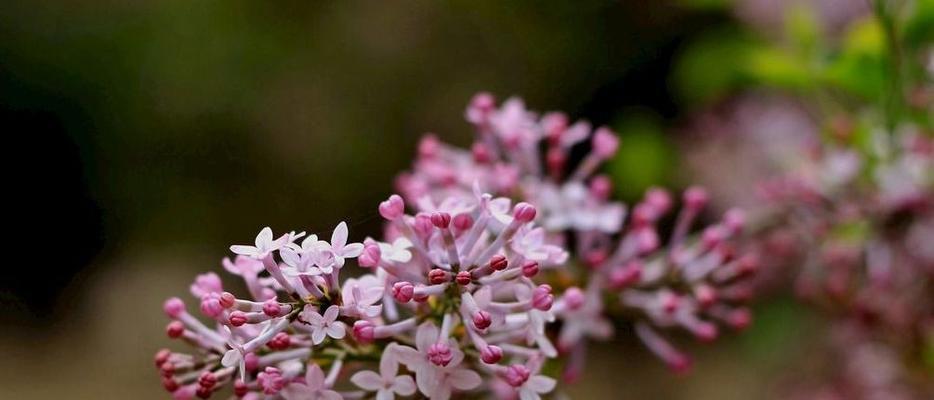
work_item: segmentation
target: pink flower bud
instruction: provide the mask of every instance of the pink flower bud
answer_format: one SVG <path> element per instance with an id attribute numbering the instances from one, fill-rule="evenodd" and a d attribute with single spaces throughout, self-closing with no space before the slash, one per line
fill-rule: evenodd
<path id="1" fill-rule="evenodd" d="M 608 176 L 604 175 L 600 175 L 593 178 L 590 183 L 590 192 L 595 198 L 603 200 L 608 199 L 612 193 L 612 181 Z"/>
<path id="2" fill-rule="evenodd" d="M 267 367 L 257 375 L 257 382 L 265 395 L 275 395 L 279 393 L 287 383 L 280 370 L 274 367 Z"/>
<path id="3" fill-rule="evenodd" d="M 409 282 L 401 281 L 393 284 L 392 291 L 393 298 L 397 301 L 401 303 L 406 303 L 412 300 L 414 293 L 414 285 Z"/>
<path id="4" fill-rule="evenodd" d="M 234 306 L 235 304 L 236 299 L 234 295 L 228 292 L 223 292 L 220 296 L 220 303 L 223 307 L 228 309 Z"/>
<path id="5" fill-rule="evenodd" d="M 465 286 L 471 283 L 472 280 L 471 273 L 467 271 L 462 271 L 458 272 L 455 278 L 456 283 L 460 285 Z"/>
<path id="6" fill-rule="evenodd" d="M 427 158 L 432 158 L 436 156 L 439 152 L 441 148 L 441 143 L 437 137 L 433 134 L 428 134 L 423 136 L 418 145 L 417 149 L 419 156 Z"/>
<path id="7" fill-rule="evenodd" d="M 714 340 L 718 337 L 718 330 L 716 326 L 712 324 L 708 323 L 702 323 L 694 328 L 693 332 L 696 337 L 700 340 L 706 342 L 710 342 Z"/>
<path id="8" fill-rule="evenodd" d="M 449 280 L 449 273 L 441 269 L 436 268 L 429 271 L 428 278 L 429 282 L 434 285 L 443 284 Z"/>
<path id="9" fill-rule="evenodd" d="M 739 330 L 743 329 L 749 326 L 752 320 L 752 314 L 747 308 L 742 308 L 731 311 L 728 316 L 727 323 L 732 327 Z"/>
<path id="10" fill-rule="evenodd" d="M 162 380 L 163 387 L 170 393 L 174 392 L 178 390 L 180 386 L 173 378 L 169 377 L 163 377 Z"/>
<path id="11" fill-rule="evenodd" d="M 244 355 L 244 363 L 248 371 L 256 371 L 259 367 L 259 357 L 255 353 L 251 352 Z"/>
<path id="12" fill-rule="evenodd" d="M 538 262 L 532 260 L 528 260 L 523 263 L 522 268 L 522 272 L 525 277 L 530 278 L 534 277 L 539 271 L 539 266 Z"/>
<path id="13" fill-rule="evenodd" d="M 196 389 L 195 393 L 198 398 L 202 399 L 206 399 L 210 398 L 211 394 L 212 393 L 210 388 L 207 388 L 200 386 Z"/>
<path id="14" fill-rule="evenodd" d="M 680 304 L 680 297 L 673 293 L 668 292 L 663 294 L 661 300 L 661 304 L 662 308 L 665 312 L 670 314 L 676 311 Z"/>
<path id="15" fill-rule="evenodd" d="M 492 158 L 489 149 L 483 143 L 479 142 L 474 142 L 471 147 L 471 151 L 474 161 L 479 164 L 484 164 L 490 162 Z"/>
<path id="16" fill-rule="evenodd" d="M 352 331 L 355 340 L 361 343 L 370 343 L 374 340 L 375 330 L 375 326 L 372 322 L 365 320 L 359 320 L 354 323 Z"/>
<path id="17" fill-rule="evenodd" d="M 717 299 L 717 295 L 716 291 L 712 286 L 705 284 L 701 284 L 694 288 L 694 295 L 698 302 L 701 307 L 708 307 L 715 303 Z"/>
<path id="18" fill-rule="evenodd" d="M 249 389 L 247 385 L 242 381 L 238 379 L 234 384 L 234 392 L 237 397 L 243 397 L 248 393 Z"/>
<path id="19" fill-rule="evenodd" d="M 536 208 L 530 204 L 524 202 L 520 202 L 514 207 L 513 214 L 514 218 L 520 222 L 528 223 L 534 220 L 536 216 Z"/>
<path id="20" fill-rule="evenodd" d="M 508 266 L 508 261 L 505 256 L 501 255 L 494 255 L 491 259 L 489 264 L 490 268 L 496 271 L 500 271 L 506 269 Z"/>
<path id="21" fill-rule="evenodd" d="M 717 225 L 713 225 L 704 229 L 701 237 L 701 241 L 704 248 L 709 250 L 712 249 L 721 243 L 725 238 L 725 234 L 721 228 Z"/>
<path id="22" fill-rule="evenodd" d="M 364 267 L 374 267 L 378 265 L 381 259 L 381 251 L 379 247 L 376 243 L 371 242 L 364 245 L 364 249 L 360 256 L 357 258 L 359 266 Z"/>
<path id="23" fill-rule="evenodd" d="M 236 327 L 239 327 L 243 325 L 247 322 L 247 317 L 245 313 L 241 311 L 237 310 L 230 313 L 229 320 L 230 324 Z"/>
<path id="24" fill-rule="evenodd" d="M 564 149 L 557 147 L 552 147 L 547 150 L 546 156 L 546 165 L 549 171 L 553 171 L 559 173 L 564 170 L 565 164 L 567 160 L 567 155 Z"/>
<path id="25" fill-rule="evenodd" d="M 683 196 L 685 205 L 687 207 L 694 210 L 698 210 L 704 207 L 708 201 L 709 197 L 706 191 L 702 188 L 698 186 L 692 186 L 686 190 Z"/>
<path id="26" fill-rule="evenodd" d="M 691 368 L 692 364 L 691 358 L 686 355 L 682 354 L 677 354 L 665 360 L 669 368 L 676 373 L 681 374 L 688 372 Z"/>
<path id="27" fill-rule="evenodd" d="M 422 238 L 426 238 L 430 236 L 433 230 L 433 225 L 430 216 L 424 213 L 420 213 L 415 216 L 414 223 L 414 229 L 416 233 Z"/>
<path id="28" fill-rule="evenodd" d="M 447 213 L 441 212 L 438 212 L 431 214 L 430 218 L 431 224 L 440 229 L 447 229 L 451 222 L 451 215 Z"/>
<path id="29" fill-rule="evenodd" d="M 552 290 L 551 286 L 546 284 L 542 284 L 536 288 L 533 292 L 532 303 L 533 307 L 539 310 L 543 311 L 547 311 L 551 309 L 555 297 L 551 294 Z"/>
<path id="30" fill-rule="evenodd" d="M 173 321 L 168 324 L 166 328 L 166 332 L 169 337 L 173 339 L 181 337 L 184 332 L 185 328 L 183 323 L 179 321 Z"/>
<path id="31" fill-rule="evenodd" d="M 487 311 L 481 310 L 471 316 L 475 327 L 479 330 L 483 330 L 487 328 L 491 325 L 492 321 L 491 316 Z"/>
<path id="32" fill-rule="evenodd" d="M 173 297 L 168 299 L 164 302 L 163 309 L 167 316 L 174 319 L 179 317 L 185 310 L 185 304 L 179 297 Z"/>
<path id="33" fill-rule="evenodd" d="M 287 349 L 291 344 L 291 338 L 287 333 L 283 332 L 279 332 L 268 342 L 267 346 L 272 349 L 276 350 L 280 350 Z"/>
<path id="34" fill-rule="evenodd" d="M 404 212 L 404 201 L 399 195 L 393 194 L 386 200 L 380 203 L 379 208 L 379 212 L 381 216 L 390 221 L 396 220 L 402 216 Z"/>
<path id="35" fill-rule="evenodd" d="M 668 211 L 671 206 L 672 202 L 671 196 L 668 191 L 661 188 L 657 188 L 653 187 L 653 188 L 648 189 L 645 195 L 645 203 L 655 209 L 658 214 L 662 214 Z"/>
<path id="36" fill-rule="evenodd" d="M 648 227 L 640 229 L 637 233 L 637 247 L 640 254 L 646 254 L 658 249 L 660 242 L 657 232 L 651 228 Z"/>
<path id="37" fill-rule="evenodd" d="M 198 382 L 199 386 L 209 389 L 213 388 L 217 383 L 217 378 L 215 374 L 209 371 L 205 371 L 198 377 Z"/>
<path id="38" fill-rule="evenodd" d="M 734 208 L 727 211 L 724 216 L 724 224 L 731 232 L 735 234 L 741 232 L 746 223 L 746 219 L 745 212 L 740 209 Z"/>
<path id="39" fill-rule="evenodd" d="M 267 316 L 274 317 L 278 317 L 281 312 L 280 304 L 274 300 L 267 300 L 263 305 L 263 311 Z"/>
<path id="40" fill-rule="evenodd" d="M 617 152 L 619 145 L 619 138 L 611 131 L 605 127 L 600 127 L 595 132 L 592 140 L 593 152 L 598 158 L 605 160 L 613 157 Z"/>
<path id="41" fill-rule="evenodd" d="M 562 298 L 563 298 L 565 304 L 569 310 L 576 310 L 583 306 L 585 302 L 585 297 L 583 293 L 579 288 L 575 287 L 571 287 L 566 290 Z"/>
<path id="42" fill-rule="evenodd" d="M 203 314 L 212 318 L 219 316 L 224 309 L 220 303 L 219 297 L 213 293 L 204 295 L 201 299 L 200 309 Z"/>
<path id="43" fill-rule="evenodd" d="M 520 364 L 514 364 L 507 367 L 507 368 L 504 374 L 504 378 L 509 385 L 515 387 L 519 387 L 523 385 L 529 378 L 531 374 L 530 370 L 524 365 Z"/>
<path id="44" fill-rule="evenodd" d="M 490 364 L 494 364 L 500 361 L 503 356 L 503 352 L 501 348 L 497 346 L 493 345 L 489 345 L 481 350 L 481 360 L 485 363 Z"/>
<path id="45" fill-rule="evenodd" d="M 438 342 L 430 346 L 428 350 L 428 359 L 434 364 L 440 366 L 446 366 L 453 360 L 453 354 L 451 349 L 447 343 L 443 342 Z"/>
<path id="46" fill-rule="evenodd" d="M 168 360 L 171 355 L 171 350 L 163 348 L 158 351 L 155 356 L 154 359 L 156 367 L 160 367 L 163 364 L 168 361 Z"/>
<path id="47" fill-rule="evenodd" d="M 495 108 L 495 99 L 492 94 L 485 92 L 480 92 L 473 97 L 466 111 L 465 116 L 468 121 L 473 124 L 485 124 Z"/>
<path id="48" fill-rule="evenodd" d="M 611 287 L 618 290 L 638 282 L 641 278 L 643 266 L 641 262 L 635 260 L 622 267 L 618 267 L 612 270 L 609 278 Z"/>
<path id="49" fill-rule="evenodd" d="M 738 268 L 740 273 L 744 275 L 752 274 L 758 270 L 759 266 L 759 260 L 757 256 L 753 254 L 748 254 L 738 259 Z"/>
<path id="50" fill-rule="evenodd" d="M 472 217 L 466 213 L 462 213 L 457 215 L 453 218 L 453 223 L 455 228 L 459 231 L 465 231 L 471 228 L 474 222 Z"/>

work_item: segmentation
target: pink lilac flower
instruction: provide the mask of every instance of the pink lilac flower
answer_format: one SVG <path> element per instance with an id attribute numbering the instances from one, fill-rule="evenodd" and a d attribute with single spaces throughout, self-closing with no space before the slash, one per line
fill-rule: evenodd
<path id="1" fill-rule="evenodd" d="M 163 306 L 171 321 L 165 330 L 170 338 L 182 340 L 197 348 L 192 354 L 159 351 L 156 362 L 165 388 L 177 397 L 207 397 L 231 384 L 236 395 L 244 398 L 277 395 L 287 398 L 336 398 L 343 395 L 361 397 L 361 392 L 340 393 L 333 389 L 345 359 L 353 359 L 349 368 L 364 368 L 367 361 L 383 357 L 379 377 L 359 371 L 353 382 L 383 398 L 412 395 L 416 390 L 426 397 L 442 399 L 467 391 L 485 391 L 482 375 L 495 373 L 486 366 L 536 357 L 543 358 L 556 355 L 544 331 L 544 321 L 554 300 L 547 285 L 537 285 L 528 278 L 541 255 L 565 259 L 560 246 L 540 243 L 533 237 L 536 208 L 526 203 L 515 204 L 477 191 L 465 196 L 418 204 L 413 215 L 406 213 L 405 202 L 395 195 L 378 207 L 388 223 L 385 242 L 370 238 L 361 243 L 350 243 L 346 223 L 339 223 L 329 243 L 311 235 L 289 233 L 275 240 L 271 230 L 265 229 L 257 236 L 256 245 L 234 247 L 240 254 L 234 263 L 225 259 L 224 268 L 244 279 L 250 296 L 241 298 L 223 290 L 219 277 L 211 273 L 198 276 L 191 288 L 205 317 L 212 321 L 208 324 L 187 313 L 183 300 L 172 297 Z M 356 256 L 367 273 L 341 281 L 340 275 L 345 265 Z M 533 324 L 540 336 L 528 343 L 527 325 L 515 321 L 541 321 Z M 320 365 L 332 365 L 327 378 L 323 377 Z M 397 376 L 399 361 L 407 365 L 406 373 Z M 408 345 L 412 336 L 417 338 L 414 349 Z M 419 353 L 417 361 L 407 350 Z M 515 243 L 522 234 L 523 243 Z"/>
<path id="2" fill-rule="evenodd" d="M 675 204 L 666 190 L 653 189 L 628 213 L 625 204 L 613 200 L 611 179 L 598 173 L 601 164 L 614 156 L 621 142 L 606 126 L 593 129 L 587 121 L 572 123 L 561 113 L 537 114 L 526 109 L 522 101 L 513 97 L 498 107 L 493 96 L 482 92 L 473 99 L 465 114 L 477 130 L 477 138 L 469 150 L 448 146 L 433 136 L 425 136 L 412 170 L 399 176 L 396 183 L 406 201 L 416 204 L 435 204 L 450 197 L 468 198 L 472 193 L 486 191 L 505 196 L 485 203 L 493 222 L 503 225 L 509 224 L 508 197 L 536 205 L 538 228 L 526 227 L 518 231 L 511 247 L 536 263 L 522 269 L 535 278 L 539 270 L 557 267 L 572 281 L 550 281 L 563 300 L 555 312 L 532 310 L 522 315 L 503 318 L 506 324 L 525 325 L 525 338 L 547 353 L 552 353 L 547 325 L 557 316 L 563 322 L 559 340 L 562 349 L 581 354 L 586 339 L 608 339 L 612 333 L 605 310 L 622 308 L 631 319 L 648 322 L 647 329 L 684 329 L 702 340 L 711 340 L 719 334 L 718 324 L 741 329 L 749 322 L 749 311 L 745 306 L 753 285 L 749 278 L 756 269 L 756 261 L 738 246 L 744 219 L 740 210 L 729 210 L 720 222 L 699 230 L 692 229 L 707 202 L 707 192 L 697 187 L 686 190 L 674 232 L 666 241 L 661 238 L 655 225 Z M 575 287 L 588 287 L 579 305 L 561 293 L 579 290 Z M 569 243 L 575 244 L 570 260 L 562 248 Z M 588 150 L 579 160 L 571 155 L 579 149 Z M 618 304 L 601 304 L 604 298 L 618 298 Z"/>
<path id="3" fill-rule="evenodd" d="M 304 383 L 296 382 L 291 383 L 282 390 L 281 394 L 287 400 L 339 400 L 344 398 L 339 393 L 329 389 L 333 383 L 326 380 L 322 370 L 317 364 L 311 364 L 307 369 L 304 379 Z"/>
<path id="4" fill-rule="evenodd" d="M 351 377 L 351 381 L 360 388 L 370 392 L 376 392 L 376 399 L 381 400 L 390 400 L 394 399 L 396 395 L 403 396 L 410 396 L 414 394 L 416 390 L 416 386 L 411 376 L 405 375 L 397 375 L 399 363 L 398 354 L 398 345 L 394 344 L 390 344 L 383 352 L 380 358 L 379 365 L 379 373 L 367 370 L 357 372 Z"/>

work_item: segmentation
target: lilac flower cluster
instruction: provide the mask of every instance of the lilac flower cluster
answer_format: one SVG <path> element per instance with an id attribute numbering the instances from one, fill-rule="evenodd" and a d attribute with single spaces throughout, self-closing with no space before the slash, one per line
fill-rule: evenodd
<path id="1" fill-rule="evenodd" d="M 658 226 L 676 202 L 662 189 L 650 189 L 628 216 L 625 204 L 611 199 L 612 186 L 608 177 L 595 174 L 602 163 L 615 155 L 620 140 L 605 127 L 593 131 L 587 122 L 570 123 L 564 114 L 551 113 L 539 118 L 515 98 L 498 108 L 490 95 L 480 94 L 470 103 L 466 118 L 478 128 L 478 138 L 469 151 L 451 147 L 430 136 L 421 141 L 414 169 L 398 178 L 400 195 L 392 195 L 377 207 L 387 224 L 382 240 L 371 238 L 350 244 L 347 224 L 340 222 L 327 241 L 310 234 L 292 232 L 276 237 L 269 228 L 262 229 L 253 245 L 230 246 L 236 258 L 223 260 L 225 270 L 242 278 L 249 295 L 242 298 L 226 291 L 216 273 L 200 274 L 190 288 L 207 323 L 189 313 L 183 300 L 171 297 L 165 304 L 168 335 L 193 345 L 193 354 L 161 350 L 155 357 L 164 387 L 177 399 L 206 398 L 228 386 L 238 398 L 326 399 L 375 397 L 381 399 L 419 395 L 440 400 L 462 393 L 531 400 L 554 391 L 557 381 L 542 371 L 562 371 L 567 381 L 582 375 L 587 340 L 612 338 L 615 322 L 630 324 L 643 343 L 675 370 L 685 370 L 691 362 L 664 337 L 661 330 L 681 329 L 704 341 L 716 338 L 722 325 L 743 328 L 752 318 L 744 303 L 751 294 L 750 276 L 758 266 L 755 257 L 739 252 L 737 240 L 744 224 L 744 214 L 735 209 L 693 235 L 693 228 L 708 200 L 705 190 L 694 187 L 686 190 L 669 239 L 662 241 Z M 351 279 L 340 275 L 347 265 L 360 268 Z M 572 150 L 591 148 L 581 160 L 572 157 Z M 548 361 L 566 355 L 561 363 Z"/>
<path id="2" fill-rule="evenodd" d="M 535 260 L 564 265 L 549 275 L 553 287 L 558 288 L 567 307 L 556 313 L 561 323 L 557 339 L 559 349 L 571 355 L 565 366 L 565 376 L 572 379 L 581 373 L 587 339 L 607 339 L 613 335 L 613 319 L 634 323 L 636 334 L 648 348 L 675 370 L 686 370 L 691 360 L 660 334 L 661 329 L 680 328 L 703 340 L 712 340 L 718 336 L 719 324 L 741 329 L 751 321 L 750 311 L 743 305 L 752 294 L 751 274 L 757 269 L 757 258 L 739 251 L 736 240 L 744 225 L 743 212 L 731 209 L 717 222 L 692 235 L 692 227 L 708 201 L 706 191 L 695 186 L 685 191 L 672 235 L 663 243 L 657 225 L 674 206 L 670 193 L 658 188 L 650 189 L 628 216 L 625 204 L 612 200 L 612 182 L 607 176 L 596 174 L 601 164 L 616 155 L 620 139 L 605 126 L 594 130 L 587 121 L 570 122 L 565 114 L 554 112 L 539 116 L 527 110 L 521 99 L 511 98 L 498 107 L 491 94 L 481 93 L 473 98 L 464 116 L 476 128 L 477 136 L 469 151 L 444 144 L 431 134 L 421 141 L 413 169 L 397 178 L 398 190 L 411 202 L 426 202 L 472 192 L 473 188 L 530 202 L 538 207 L 540 228 L 521 233 L 516 242 L 537 248 Z M 573 247 L 572 258 L 568 262 L 553 255 L 559 249 Z M 581 158 L 573 156 L 581 150 L 587 151 Z"/>
<path id="3" fill-rule="evenodd" d="M 786 236 L 801 238 L 789 244 L 801 257 L 795 284 L 798 295 L 844 318 L 855 318 L 872 331 L 909 343 L 924 340 L 924 336 L 934 333 L 934 299 L 931 295 L 934 284 L 934 255 L 929 244 L 934 242 L 934 143 L 916 128 L 904 127 L 893 136 L 879 129 L 873 135 L 873 144 L 867 151 L 851 146 L 848 134 L 833 143 L 819 147 L 790 174 L 764 182 L 761 190 L 773 212 L 778 213 L 787 222 L 774 229 L 791 233 Z"/>
<path id="4" fill-rule="evenodd" d="M 167 299 L 164 309 L 170 320 L 167 335 L 189 342 L 198 351 L 190 354 L 161 350 L 155 357 L 165 387 L 177 399 L 206 398 L 228 385 L 239 398 L 330 399 L 361 398 L 373 392 L 380 400 L 419 393 L 433 399 L 446 399 L 456 392 L 490 390 L 494 387 L 525 399 L 534 399 L 553 390 L 556 380 L 540 375 L 546 359 L 557 356 L 544 328 L 567 305 L 556 299 L 550 286 L 532 282 L 540 267 L 567 258 L 562 249 L 552 248 L 551 258 L 540 258 L 539 247 L 519 240 L 535 230 L 536 208 L 524 202 L 512 206 L 510 200 L 477 193 L 470 196 L 450 197 L 436 203 L 420 202 L 415 215 L 405 214 L 405 202 L 395 194 L 378 206 L 379 213 L 389 222 L 385 242 L 368 238 L 362 243 L 348 243 L 348 225 L 340 223 L 327 242 L 314 235 L 291 232 L 276 238 L 268 227 L 261 231 L 252 245 L 230 246 L 237 258 L 222 262 L 227 271 L 242 278 L 250 294 L 243 299 L 223 290 L 220 278 L 214 272 L 197 276 L 190 293 L 200 300 L 200 313 L 211 319 L 208 324 L 190 314 L 180 298 Z M 352 260 L 367 273 L 342 280 L 341 272 Z M 353 371 L 348 380 L 357 388 L 343 391 L 339 379 Z M 367 369 L 367 364 L 378 364 L 378 373 Z"/>

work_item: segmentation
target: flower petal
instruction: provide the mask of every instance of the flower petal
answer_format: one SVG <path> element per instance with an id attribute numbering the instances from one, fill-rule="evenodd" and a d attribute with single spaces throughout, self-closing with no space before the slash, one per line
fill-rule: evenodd
<path id="1" fill-rule="evenodd" d="M 331 238 L 330 244 L 333 249 L 342 249 L 346 243 L 348 235 L 348 229 L 346 223 L 342 221 L 337 226 L 333 232 Z"/>
<path id="2" fill-rule="evenodd" d="M 449 374 L 447 379 L 453 387 L 462 390 L 469 390 L 478 387 L 482 382 L 480 375 L 475 371 L 467 369 L 457 369 Z"/>
<path id="3" fill-rule="evenodd" d="M 396 393 L 402 396 L 410 396 L 415 393 L 416 387 L 414 382 L 411 376 L 405 375 L 395 377 L 392 386 L 392 390 Z"/>
<path id="4" fill-rule="evenodd" d="M 363 370 L 356 373 L 350 378 L 351 382 L 362 389 L 369 391 L 376 391 L 383 387 L 383 379 L 375 372 L 367 370 Z"/>
<path id="5" fill-rule="evenodd" d="M 265 245 L 272 242 L 273 234 L 271 228 L 265 226 L 256 237 L 255 242 L 256 247 L 260 249 L 265 248 Z"/>
<path id="6" fill-rule="evenodd" d="M 538 375 L 530 377 L 524 386 L 532 390 L 537 393 L 543 394 L 551 392 L 555 388 L 556 384 L 556 380 L 552 378 L 546 376 Z"/>
<path id="7" fill-rule="evenodd" d="M 420 325 L 416 333 L 416 344 L 418 351 L 427 354 L 429 347 L 437 341 L 439 333 L 438 328 L 430 321 Z"/>
<path id="8" fill-rule="evenodd" d="M 306 385 L 313 390 L 319 390 L 324 388 L 325 381 L 325 377 L 323 372 L 319 365 L 314 363 L 310 363 L 307 368 L 305 377 L 306 381 Z"/>

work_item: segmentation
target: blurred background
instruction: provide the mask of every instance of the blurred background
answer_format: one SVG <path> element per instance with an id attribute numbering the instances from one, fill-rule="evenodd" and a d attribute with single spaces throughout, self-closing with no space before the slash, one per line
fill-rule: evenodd
<path id="1" fill-rule="evenodd" d="M 609 165 L 621 197 L 630 202 L 651 184 L 682 188 L 692 179 L 690 164 L 677 155 L 684 128 L 700 108 L 721 102 L 757 73 L 795 82 L 793 61 L 766 58 L 738 64 L 751 48 L 788 28 L 789 3 L 781 0 L 577 1 L 562 4 L 534 1 L 493 2 L 239 1 L 11 1 L 0 6 L 0 120 L 6 141 L 5 154 L 11 256 L 0 282 L 0 397 L 11 399 L 167 398 L 152 366 L 152 354 L 167 343 L 161 304 L 165 298 L 185 291 L 196 271 L 217 271 L 230 243 L 249 242 L 259 229 L 325 231 L 346 218 L 354 240 L 379 233 L 376 205 L 391 192 L 394 174 L 408 168 L 418 137 L 429 131 L 454 144 L 468 144 L 473 133 L 461 117 L 474 92 L 487 90 L 502 98 L 518 94 L 536 111 L 558 110 L 615 128 L 623 138 L 621 155 Z M 592 348 L 593 362 L 582 382 L 570 388 L 571 397 L 741 399 L 781 396 L 782 371 L 811 368 L 810 351 L 823 328 L 811 314 L 781 296 L 759 305 L 752 329 L 707 346 L 685 342 L 697 356 L 694 372 L 676 377 L 630 338 Z M 831 40 L 847 40 L 847 24 L 866 15 L 866 3 L 858 0 L 798 1 Z"/>

